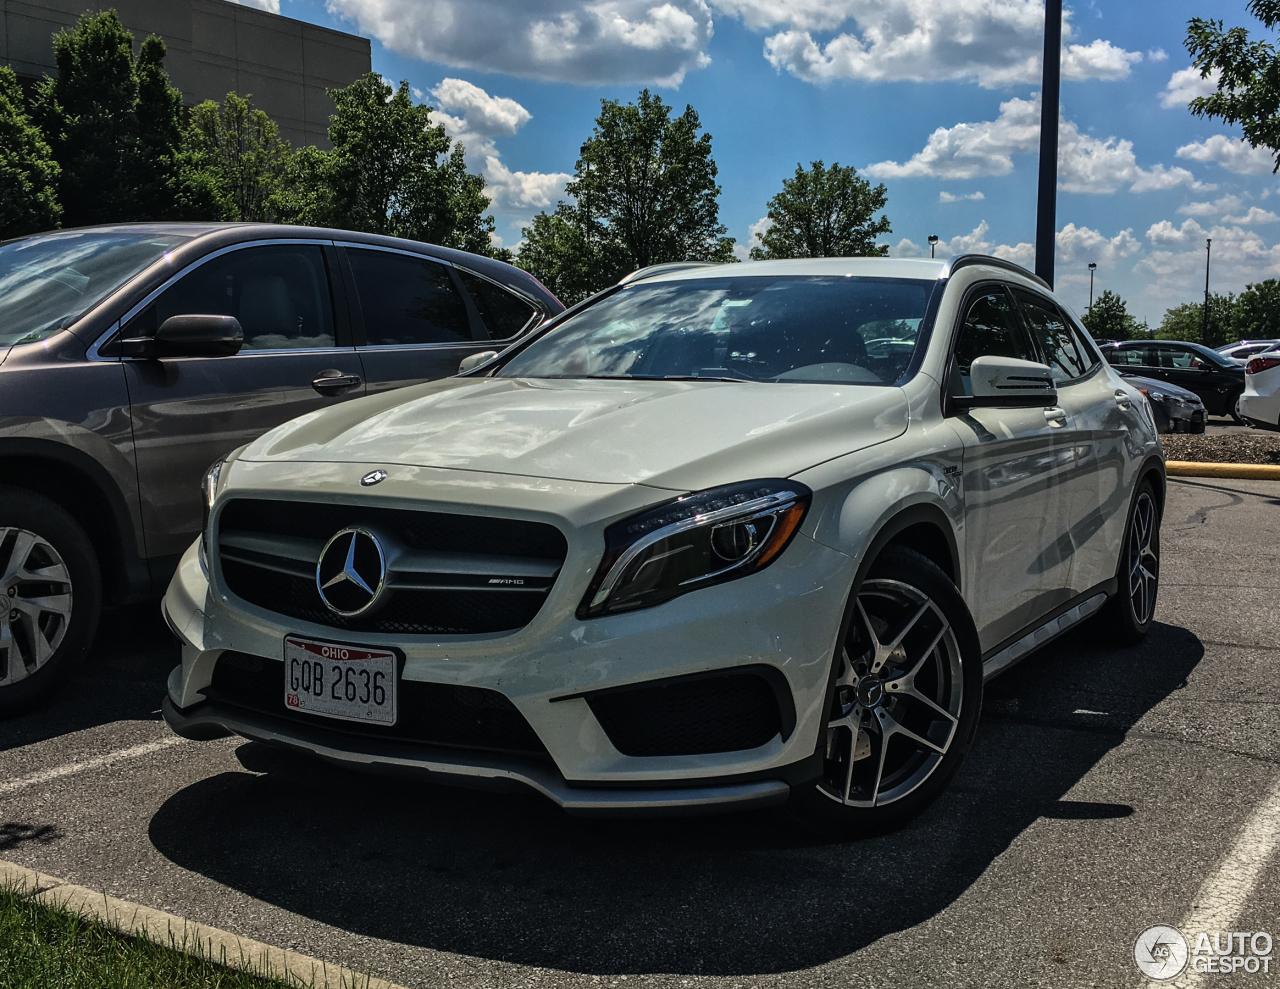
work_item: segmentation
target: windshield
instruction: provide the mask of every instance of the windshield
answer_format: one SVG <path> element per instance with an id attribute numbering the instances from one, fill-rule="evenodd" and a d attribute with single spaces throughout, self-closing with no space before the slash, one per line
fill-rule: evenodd
<path id="1" fill-rule="evenodd" d="M 117 232 L 83 233 L 69 231 L 0 245 L 0 346 L 36 342 L 70 325 L 129 279 L 189 239 L 189 235 L 147 232 Z"/>
<path id="2" fill-rule="evenodd" d="M 1188 345 L 1200 355 L 1218 367 L 1229 368 L 1233 366 L 1234 362 L 1220 353 L 1200 344 L 1192 343 Z"/>
<path id="3" fill-rule="evenodd" d="M 935 281 L 908 279 L 793 275 L 704 278 L 628 286 L 572 317 L 515 355 L 497 374 L 502 377 L 694 379 L 887 385 L 900 379 L 915 350 L 919 328 Z"/>

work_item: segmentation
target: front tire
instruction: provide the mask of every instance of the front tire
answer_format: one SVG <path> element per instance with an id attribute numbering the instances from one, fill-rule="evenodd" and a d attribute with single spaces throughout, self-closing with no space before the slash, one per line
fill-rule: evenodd
<path id="1" fill-rule="evenodd" d="M 1123 645 L 1136 645 L 1147 635 L 1153 623 L 1159 584 L 1161 514 L 1154 488 L 1149 480 L 1144 479 L 1138 486 L 1126 525 L 1117 577 L 1117 590 L 1102 612 L 1103 627 L 1111 640 Z"/>
<path id="2" fill-rule="evenodd" d="M 0 486 L 0 717 L 16 716 L 33 708 L 63 684 L 87 652 L 97 628 L 101 602 L 100 569 L 91 543 L 75 519 L 52 500 L 19 488 Z"/>
<path id="3" fill-rule="evenodd" d="M 881 833 L 899 827 L 937 798 L 958 769 L 975 735 L 980 712 L 983 684 L 981 651 L 973 621 L 957 589 L 937 565 L 913 550 L 893 546 L 880 554 L 850 602 L 845 635 L 837 650 L 827 703 L 827 724 L 818 742 L 825 759 L 821 777 L 794 788 L 787 808 L 799 826 L 830 838 Z"/>

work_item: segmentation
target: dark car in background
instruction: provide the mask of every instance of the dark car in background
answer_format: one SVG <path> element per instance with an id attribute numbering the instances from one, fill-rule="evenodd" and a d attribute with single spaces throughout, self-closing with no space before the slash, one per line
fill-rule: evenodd
<path id="1" fill-rule="evenodd" d="M 1099 348 L 1107 361 L 1121 371 L 1179 386 L 1193 392 L 1200 397 L 1208 414 L 1215 416 L 1230 416 L 1241 423 L 1236 404 L 1245 387 L 1244 368 L 1223 355 L 1199 344 L 1180 341 L 1131 340 L 1104 345 Z"/>
<path id="2" fill-rule="evenodd" d="M 1206 426 L 1206 409 L 1199 396 L 1188 390 L 1164 381 L 1155 380 L 1126 372 L 1121 372 L 1122 377 L 1141 390 L 1151 405 L 1158 433 L 1204 434 Z"/>
<path id="3" fill-rule="evenodd" d="M 457 373 L 463 358 L 502 347 L 564 309 L 555 297 L 528 273 L 489 258 L 403 240 L 344 231 L 267 225 L 134 224 L 60 231 L 0 243 L 0 587 L 9 604 L 0 614 L 0 715 L 27 707 L 55 685 L 90 645 L 101 608 L 162 594 L 180 555 L 199 534 L 202 522 L 201 479 L 209 465 L 265 431 L 298 416 L 345 400 Z"/>

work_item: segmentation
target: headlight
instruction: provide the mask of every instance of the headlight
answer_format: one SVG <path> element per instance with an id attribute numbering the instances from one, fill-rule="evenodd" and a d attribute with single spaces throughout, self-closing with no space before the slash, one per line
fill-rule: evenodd
<path id="1" fill-rule="evenodd" d="M 201 543 L 201 548 L 207 568 L 207 555 L 209 551 L 208 532 L 211 511 L 217 492 L 221 472 L 226 462 L 226 457 L 212 464 L 205 473 L 201 482 L 202 506 L 203 504 Z"/>
<path id="2" fill-rule="evenodd" d="M 808 487 L 789 480 L 767 479 L 740 483 L 688 495 L 612 525 L 605 531 L 606 551 L 599 568 L 576 614 L 581 619 L 653 606 L 690 591 L 756 573 L 779 556 L 799 528 L 812 498 Z"/>

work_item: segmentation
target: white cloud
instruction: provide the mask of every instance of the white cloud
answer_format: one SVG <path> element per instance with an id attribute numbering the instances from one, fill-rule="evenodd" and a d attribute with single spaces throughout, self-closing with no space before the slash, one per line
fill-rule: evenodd
<path id="1" fill-rule="evenodd" d="M 1104 267 L 1113 267 L 1119 260 L 1132 256 L 1141 249 L 1141 244 L 1128 228 L 1110 238 L 1095 230 L 1069 223 L 1056 234 L 1056 264 L 1064 267 L 1082 266 L 1092 261 Z M 988 238 L 989 225 L 983 221 L 969 233 L 957 235 L 948 240 L 940 240 L 936 248 L 936 256 L 940 258 L 969 253 L 988 254 L 1006 259 L 1030 268 L 1034 263 L 1034 244 L 1027 242 L 994 245 Z M 929 257 L 929 248 L 904 238 L 889 251 L 892 257 Z"/>
<path id="2" fill-rule="evenodd" d="M 1242 204 L 1240 198 L 1234 195 L 1226 195 L 1212 202 L 1192 202 L 1179 207 L 1177 212 L 1190 216 L 1213 216 L 1232 212 L 1240 208 Z"/>
<path id="3" fill-rule="evenodd" d="M 573 176 L 565 173 L 514 172 L 502 163 L 494 138 L 516 134 L 532 117 L 529 111 L 513 99 L 493 96 L 474 84 L 458 78 L 446 78 L 429 91 L 438 109 L 433 115 L 434 120 L 444 125 L 450 137 L 464 146 L 471 167 L 479 167 L 486 180 L 486 192 L 491 198 L 494 210 L 501 214 L 547 208 L 563 195 L 565 183 Z"/>
<path id="4" fill-rule="evenodd" d="M 1200 142 L 1195 142 L 1179 147 L 1176 152 L 1178 157 L 1197 162 L 1216 162 L 1228 171 L 1238 174 L 1266 174 L 1274 171 L 1275 159 L 1272 153 L 1265 149 L 1254 148 L 1242 140 L 1238 140 L 1219 134 Z"/>
<path id="5" fill-rule="evenodd" d="M 1208 77 L 1202 77 L 1199 69 L 1189 67 L 1173 73 L 1160 97 L 1160 104 L 1166 108 L 1186 108 L 1188 103 L 1194 98 L 1213 94 L 1216 90 L 1220 73 L 1215 68 Z"/>
<path id="6" fill-rule="evenodd" d="M 1146 54 L 1148 61 L 1155 63 L 1162 62 L 1168 59 L 1168 55 L 1163 48 L 1157 48 L 1149 50 Z"/>
<path id="7" fill-rule="evenodd" d="M 985 199 L 984 195 L 980 190 L 969 194 L 956 195 L 942 190 L 939 195 L 939 203 L 954 203 L 967 200 L 970 201 L 981 201 Z"/>
<path id="8" fill-rule="evenodd" d="M 931 81 L 974 80 L 986 88 L 1039 81 L 1043 46 L 1044 8 L 1041 0 L 876 0 L 709 0 L 719 12 L 739 17 L 753 30 L 782 29 L 765 40 L 765 54 L 771 64 L 809 82 L 824 83 L 842 79 Z M 1087 44 L 1071 43 L 1075 35 L 1069 11 L 1064 13 L 1063 77 L 1067 79 L 1124 79 L 1141 56 L 1098 38 Z M 813 36 L 840 31 L 827 41 Z"/>
<path id="9" fill-rule="evenodd" d="M 1145 290 L 1147 295 L 1181 302 L 1196 291 L 1188 287 L 1203 285 L 1206 258 L 1205 237 L 1212 238 L 1211 287 L 1214 291 L 1239 291 L 1247 283 L 1280 276 L 1280 244 L 1270 245 L 1256 232 L 1239 226 L 1216 225 L 1206 231 L 1193 219 L 1186 219 L 1179 228 L 1167 220 L 1153 224 L 1147 233 L 1147 239 L 1157 248 L 1135 265 L 1135 272 L 1149 275 L 1152 280 Z"/>
<path id="10" fill-rule="evenodd" d="M 278 14 L 280 13 L 280 0 L 234 0 L 232 1 L 245 6 L 259 9 Z"/>
<path id="11" fill-rule="evenodd" d="M 1252 225 L 1271 223 L 1280 220 L 1280 216 L 1273 212 L 1254 206 L 1249 209 L 1245 214 L 1238 216 L 1222 216 L 1222 222 L 1231 224 Z"/>
<path id="12" fill-rule="evenodd" d="M 354 21 L 361 32 L 369 34 L 399 55 L 453 66 L 584 85 L 639 84 L 678 86 L 686 74 L 710 64 L 706 49 L 713 32 L 712 15 L 704 0 L 421 0 L 325 0 L 328 11 Z"/>
<path id="13" fill-rule="evenodd" d="M 930 136 L 924 148 L 905 163 L 887 161 L 871 164 L 864 171 L 877 178 L 933 177 L 947 179 L 965 179 L 1009 174 L 1013 169 L 1013 155 L 1039 153 L 1040 107 L 1038 96 L 1032 99 L 1015 98 L 1001 104 L 997 120 L 958 124 L 950 128 L 938 128 Z M 1195 189 L 1206 188 L 1185 168 L 1158 165 L 1146 170 L 1137 165 L 1131 141 L 1114 138 L 1102 140 L 1080 132 L 1075 122 L 1064 120 L 1059 124 L 1059 188 L 1068 192 L 1107 194 L 1127 185 L 1133 193 L 1186 186 Z"/>
<path id="14" fill-rule="evenodd" d="M 735 243 L 733 250 L 736 257 L 740 260 L 745 261 L 749 259 L 749 253 L 752 248 L 763 247 L 762 236 L 773 224 L 773 220 L 766 215 L 751 224 L 748 229 L 748 238 L 745 244 L 741 242 Z"/>

